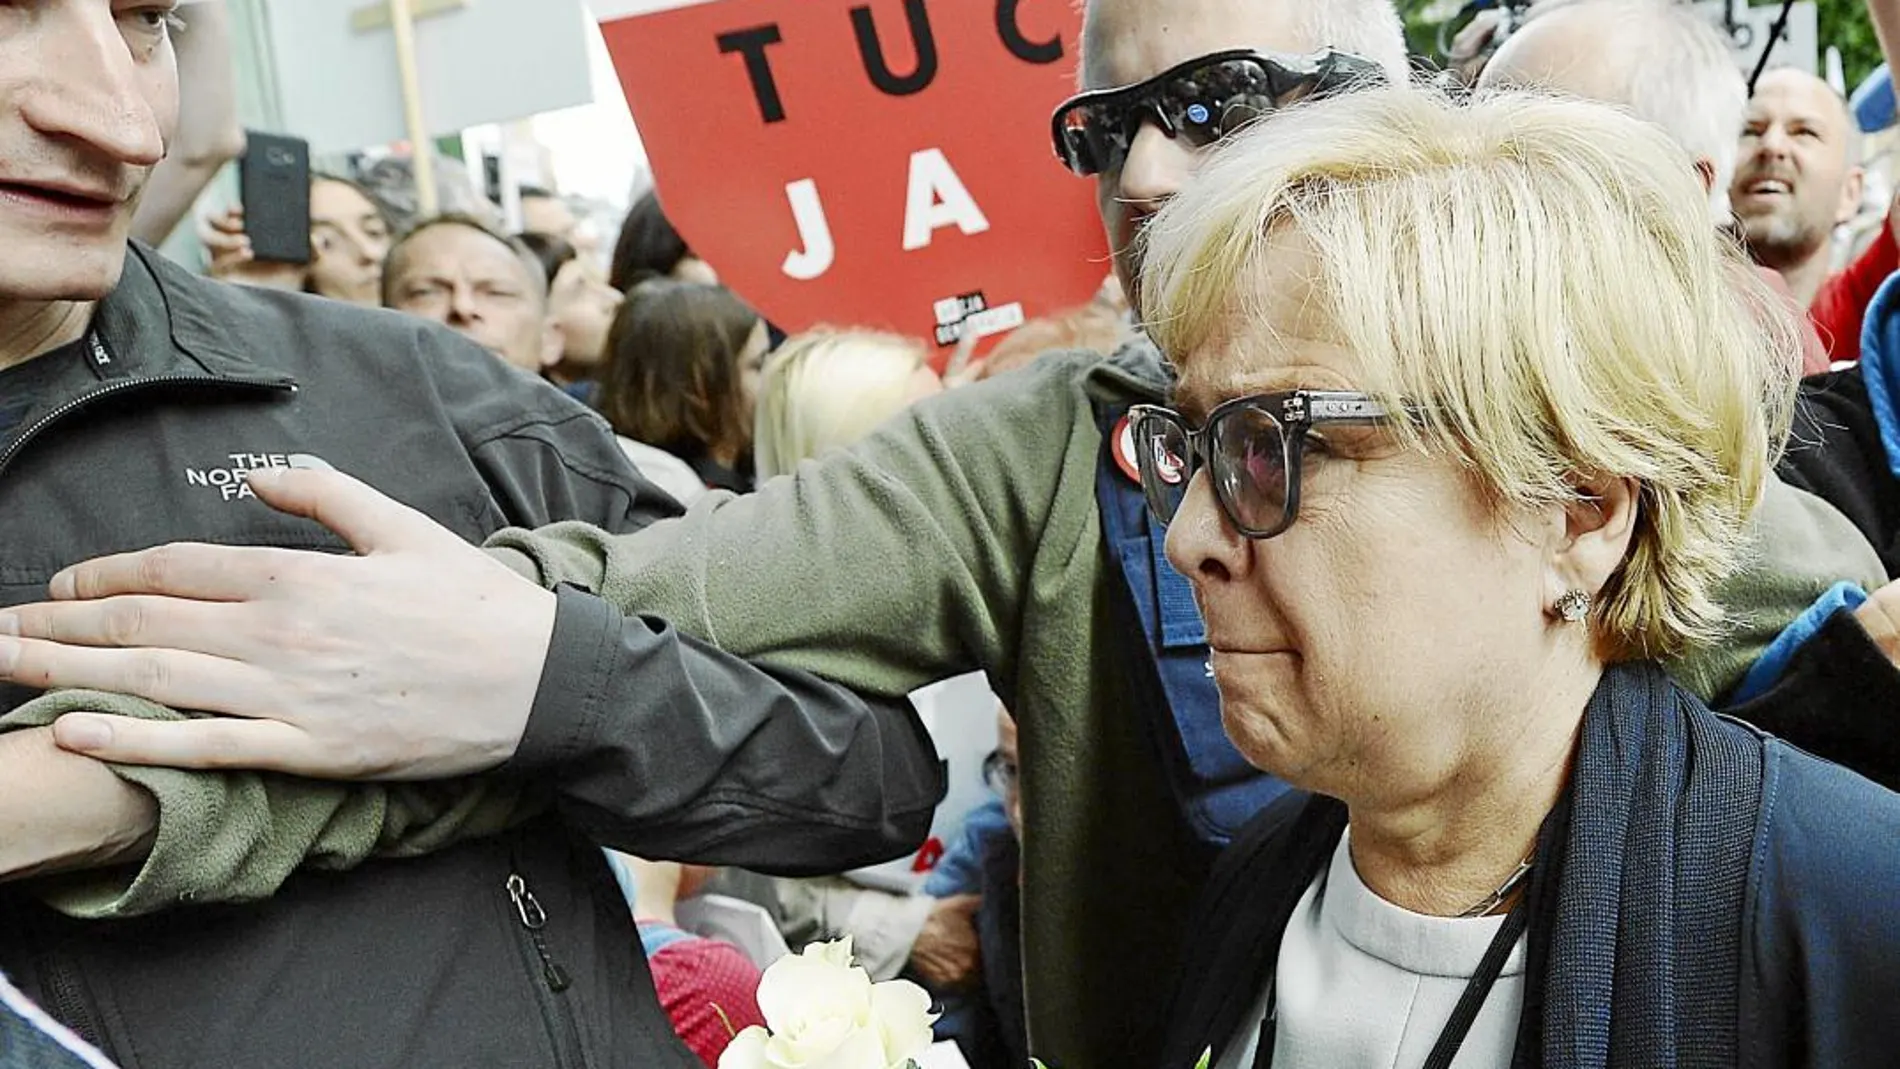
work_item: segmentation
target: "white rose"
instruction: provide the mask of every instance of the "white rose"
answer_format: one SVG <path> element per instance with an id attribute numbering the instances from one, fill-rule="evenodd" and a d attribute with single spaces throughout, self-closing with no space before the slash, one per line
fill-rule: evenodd
<path id="1" fill-rule="evenodd" d="M 735 1036 L 720 1056 L 717 1069 L 888 1069 L 883 1059 L 883 1047 L 876 1033 L 868 1029 L 859 1029 L 828 1050 L 825 1043 L 808 1036 L 803 1044 L 770 1035 L 766 1029 L 752 1025 Z"/>
<path id="2" fill-rule="evenodd" d="M 765 1051 L 770 1037 L 765 1029 L 757 1026 L 751 1026 L 737 1033 L 722 1052 L 717 1064 L 717 1069 L 766 1069 Z"/>
<path id="3" fill-rule="evenodd" d="M 936 1017 L 931 1011 L 931 998 L 925 990 L 910 981 L 898 980 L 875 984 L 871 992 L 872 1016 L 880 1033 L 886 1066 L 902 1066 L 912 1060 L 921 1060 L 933 1041 L 932 1026 Z"/>
<path id="4" fill-rule="evenodd" d="M 752 1027 L 737 1035 L 720 1059 L 719 1069 L 891 1069 L 921 1055 L 930 1042 L 929 996 L 907 981 L 873 985 L 867 973 L 852 964 L 850 940 L 810 946 L 800 955 L 782 958 L 765 971 L 758 992 L 758 1004 L 770 1030 Z"/>

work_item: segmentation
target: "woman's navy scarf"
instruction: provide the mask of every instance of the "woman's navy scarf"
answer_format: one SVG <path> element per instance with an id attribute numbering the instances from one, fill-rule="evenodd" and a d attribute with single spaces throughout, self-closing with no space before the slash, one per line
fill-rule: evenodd
<path id="1" fill-rule="evenodd" d="M 1610 668 L 1587 708 L 1569 792 L 1570 826 L 1548 868 L 1556 901 L 1534 902 L 1533 940 L 1546 939 L 1541 970 L 1541 1061 L 1527 1063 L 1562 1069 L 1636 1065 L 1659 1068 L 1736 1066 L 1739 1052 L 1739 994 L 1745 889 L 1763 790 L 1763 743 L 1753 730 L 1722 721 L 1653 665 Z"/>
<path id="2" fill-rule="evenodd" d="M 1727 1067 L 1737 1064 L 1744 891 L 1763 789 L 1763 744 L 1752 729 L 1722 721 L 1652 664 L 1609 668 L 1585 711 L 1571 781 L 1540 832 L 1537 860 L 1527 891 L 1532 917 L 1528 934 L 1526 988 L 1513 1069 L 1570 1069 Z M 1275 968 L 1282 934 L 1300 897 L 1330 857 L 1345 823 L 1345 807 L 1329 797 L 1277 803 L 1241 836 L 1217 869 L 1193 926 L 1180 989 L 1169 1012 L 1168 1066 L 1190 1066 L 1210 1045 L 1216 1053 L 1255 1023 L 1244 1016 Z"/>

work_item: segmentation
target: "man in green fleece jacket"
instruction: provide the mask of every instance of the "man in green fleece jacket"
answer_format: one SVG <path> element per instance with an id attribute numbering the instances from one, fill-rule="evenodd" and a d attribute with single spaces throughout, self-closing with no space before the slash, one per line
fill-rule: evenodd
<path id="1" fill-rule="evenodd" d="M 1024 764 L 1026 994 L 1035 1050 L 1063 1066 L 1150 1065 L 1180 919 L 1205 870 L 1206 852 L 1189 832 L 1156 759 L 1140 635 L 1118 609 L 1116 567 L 1107 559 L 1095 489 L 1104 456 L 1101 411 L 1163 397 L 1168 381 L 1153 349 L 1137 344 L 1108 362 L 1068 355 L 922 405 L 855 447 L 745 498 L 715 497 L 680 520 L 621 541 L 581 527 L 504 534 L 495 548 L 505 561 L 543 584 L 578 582 L 625 610 L 669 617 L 682 629 L 765 663 L 809 669 L 868 692 L 892 696 L 944 677 L 982 667 L 1020 718 Z M 257 765 L 310 774 L 444 774 L 489 768 L 537 730 L 537 710 L 562 703 L 603 708 L 640 699 L 625 674 L 601 660 L 603 633 L 590 622 L 558 616 L 552 633 L 526 633 L 514 619 L 534 590 L 458 564 L 456 584 L 433 586 L 447 633 L 479 680 L 539 678 L 534 708 L 458 709 L 457 725 L 429 716 L 430 679 L 402 677 L 399 661 L 431 635 L 416 627 L 416 577 L 443 572 L 442 547 L 389 538 L 356 561 L 326 561 L 321 574 L 295 558 L 272 558 L 269 584 L 205 550 L 108 563 L 73 579 L 62 595 L 104 595 L 140 588 L 192 596 L 215 573 L 254 592 L 211 608 L 227 615 L 216 643 L 166 628 L 163 610 L 144 612 L 136 636 L 63 616 L 64 634 L 78 642 L 213 649 L 222 663 L 167 661 L 165 699 L 229 714 L 279 716 L 305 725 L 204 721 L 165 733 L 123 723 L 95 754 L 198 765 Z M 1383 0 L 1341 0 L 1321 6 L 1282 0 L 1203 0 L 1157 5 L 1135 0 L 1095 0 L 1088 9 L 1087 82 L 1094 87 L 1138 82 L 1191 57 L 1235 46 L 1307 53 L 1326 43 L 1376 56 L 1402 77 L 1398 21 Z M 1775 492 L 1763 514 L 1765 559 L 1730 591 L 1743 629 L 1729 646 L 1681 669 L 1712 694 L 1834 579 L 1880 573 L 1855 555 L 1852 528 L 1799 494 Z M 1102 210 L 1125 277 L 1132 277 L 1132 235 L 1190 172 L 1195 150 L 1146 125 L 1125 164 L 1102 177 Z M 56 647 L 0 643 L 0 674 L 131 691 L 154 653 L 68 661 Z M 257 493 L 278 505 L 370 529 L 408 521 L 358 488 L 300 474 L 257 482 Z M 219 675 L 240 662 L 265 675 L 264 694 L 289 695 L 291 679 L 330 679 L 324 708 L 289 709 L 243 693 Z M 373 663 L 382 697 L 338 703 L 336 681 Z M 356 726 L 372 722 L 415 747 L 422 761 L 370 749 Z M 94 719 L 67 720 L 61 739 L 78 747 L 102 726 Z M 392 600 L 407 608 L 402 631 L 380 625 Z M 18 617 L 25 634 L 43 632 L 39 610 Z M 308 732 L 327 732 L 331 753 L 315 753 Z"/>

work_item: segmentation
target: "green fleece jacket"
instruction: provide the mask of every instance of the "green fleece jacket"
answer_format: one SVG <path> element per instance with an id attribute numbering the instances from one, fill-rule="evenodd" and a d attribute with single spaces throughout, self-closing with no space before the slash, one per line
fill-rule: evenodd
<path id="1" fill-rule="evenodd" d="M 1108 362 L 1067 354 L 921 404 L 856 446 L 742 498 L 714 494 L 680 519 L 617 538 L 577 524 L 502 533 L 489 543 L 500 558 L 544 585 L 575 582 L 629 612 L 668 618 L 681 630 L 768 665 L 805 669 L 889 697 L 972 669 L 984 669 L 1020 723 L 1026 817 L 1024 918 L 1027 1005 L 1036 1052 L 1053 1065 L 1151 1067 L 1183 918 L 1205 870 L 1206 857 L 1181 819 L 1152 750 L 1150 716 L 1137 703 L 1133 667 L 1142 656 L 1111 611 L 1116 573 L 1108 561 L 1096 509 L 1095 476 L 1103 448 L 1095 407 L 1158 400 L 1166 388 L 1153 352 L 1137 345 Z M 1725 691 L 1776 633 L 1837 578 L 1879 585 L 1879 563 L 1847 522 L 1814 499 L 1777 487 L 1763 511 L 1757 555 L 1727 590 L 1740 625 L 1729 643 L 1672 667 L 1707 696 Z M 346 803 L 270 794 L 238 802 L 226 777 L 185 777 L 156 789 L 163 811 L 191 803 L 211 819 L 243 823 L 233 842 L 273 857 L 273 873 L 297 863 L 294 838 L 280 843 L 261 834 L 301 805 L 319 813 Z M 164 838 L 141 874 L 147 902 L 246 897 L 261 885 L 221 882 L 227 865 L 190 852 L 223 840 L 202 830 L 195 837 Z M 379 822 L 367 819 L 352 841 L 383 840 Z"/>

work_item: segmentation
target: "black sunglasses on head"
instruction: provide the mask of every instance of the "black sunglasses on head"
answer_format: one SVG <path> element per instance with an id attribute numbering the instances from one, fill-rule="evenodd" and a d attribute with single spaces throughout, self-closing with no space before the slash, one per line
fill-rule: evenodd
<path id="1" fill-rule="evenodd" d="M 1219 504 L 1236 531 L 1251 539 L 1269 539 L 1285 531 L 1297 517 L 1303 459 L 1310 431 L 1322 424 L 1372 425 L 1387 420 L 1386 408 L 1362 392 L 1299 390 L 1236 398 L 1212 409 L 1202 430 L 1191 429 L 1179 413 L 1161 406 L 1136 405 L 1129 412 L 1137 463 L 1147 504 L 1164 526 L 1173 520 L 1195 473 L 1206 466 Z"/>
<path id="2" fill-rule="evenodd" d="M 1085 177 L 1120 169 L 1143 123 L 1152 122 L 1169 138 L 1183 138 L 1196 149 L 1220 140 L 1250 121 L 1294 102 L 1385 81 L 1379 66 L 1355 55 L 1328 50 L 1308 57 L 1234 50 L 1193 58 L 1139 84 L 1078 94 L 1058 107 L 1052 121 L 1056 154 L 1073 173 Z"/>

